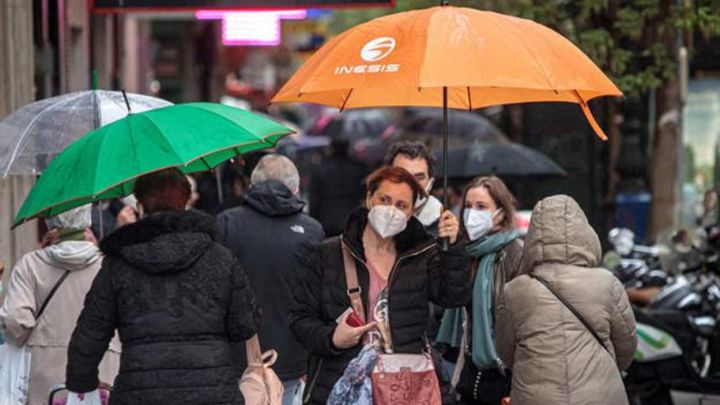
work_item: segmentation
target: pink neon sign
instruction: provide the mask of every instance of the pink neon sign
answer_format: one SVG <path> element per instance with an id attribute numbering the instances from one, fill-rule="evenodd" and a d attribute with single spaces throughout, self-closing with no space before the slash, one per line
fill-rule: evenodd
<path id="1" fill-rule="evenodd" d="M 195 12 L 196 18 L 204 20 L 213 19 L 222 19 L 222 36 L 224 45 L 247 46 L 278 46 L 281 42 L 281 19 L 304 19 L 308 15 L 306 10 L 255 11 L 242 12 L 230 11 L 200 10 Z"/>

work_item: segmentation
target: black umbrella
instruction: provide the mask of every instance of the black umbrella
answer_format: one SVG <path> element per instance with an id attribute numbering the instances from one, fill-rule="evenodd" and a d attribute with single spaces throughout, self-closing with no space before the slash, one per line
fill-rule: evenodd
<path id="1" fill-rule="evenodd" d="M 345 111 L 341 113 L 337 112 L 323 114 L 316 120 L 311 125 L 306 132 L 309 135 L 322 135 L 331 137 L 344 139 L 350 141 L 355 141 L 366 138 L 375 138 L 381 136 L 386 129 L 391 125 L 393 118 L 387 110 L 372 108 L 358 109 Z"/>
<path id="2" fill-rule="evenodd" d="M 496 125 L 484 116 L 477 113 L 460 110 L 450 110 L 448 116 L 448 124 L 447 129 L 450 145 L 459 146 L 480 142 L 498 144 L 511 142 Z M 393 136 L 393 141 L 402 140 L 409 140 L 420 141 L 426 144 L 433 150 L 442 148 L 443 138 L 437 135 L 443 133 L 443 110 L 426 108 L 406 109 L 406 117 L 397 125 L 397 129 Z"/>
<path id="3" fill-rule="evenodd" d="M 544 154 L 536 150 L 517 143 L 497 144 L 478 143 L 460 148 L 453 148 L 448 151 L 448 176 L 455 178 L 467 178 L 485 175 L 495 175 L 507 177 L 562 177 L 568 175 L 557 163 Z"/>

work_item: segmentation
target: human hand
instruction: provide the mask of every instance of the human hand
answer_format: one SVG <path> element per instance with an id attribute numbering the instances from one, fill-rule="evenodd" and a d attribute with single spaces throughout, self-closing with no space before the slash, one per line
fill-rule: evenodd
<path id="1" fill-rule="evenodd" d="M 449 210 L 445 210 L 442 214 L 439 221 L 438 228 L 438 234 L 441 238 L 445 237 L 449 238 L 450 244 L 454 244 L 456 242 L 459 231 L 459 222 L 455 215 Z"/>
<path id="2" fill-rule="evenodd" d="M 357 345 L 365 333 L 376 328 L 377 323 L 373 322 L 359 327 L 354 327 L 347 324 L 347 319 L 351 312 L 346 312 L 339 320 L 338 324 L 333 333 L 332 340 L 334 346 L 340 349 L 346 349 Z"/>
<path id="3" fill-rule="evenodd" d="M 117 223 L 118 227 L 137 222 L 137 216 L 134 209 L 130 205 L 126 205 L 118 214 L 116 218 Z"/>

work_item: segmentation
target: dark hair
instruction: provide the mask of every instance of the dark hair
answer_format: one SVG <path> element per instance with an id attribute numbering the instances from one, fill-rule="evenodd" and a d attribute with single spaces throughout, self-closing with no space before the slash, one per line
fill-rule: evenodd
<path id="1" fill-rule="evenodd" d="M 368 176 L 366 182 L 366 186 L 368 194 L 372 195 L 378 190 L 382 182 L 389 181 L 398 184 L 406 184 L 411 188 L 413 195 L 413 205 L 417 200 L 418 198 L 427 196 L 426 192 L 413 176 L 406 170 L 400 167 L 386 166 L 378 169 Z"/>
<path id="2" fill-rule="evenodd" d="M 503 210 L 503 219 L 499 225 L 504 230 L 511 230 L 515 228 L 515 221 L 517 201 L 504 182 L 499 178 L 495 176 L 488 176 L 486 177 L 479 177 L 470 182 L 464 189 L 460 217 L 464 219 L 465 205 L 468 192 L 472 189 L 480 187 L 485 188 L 497 207 Z M 461 229 L 465 234 L 464 221 L 461 221 Z"/>
<path id="3" fill-rule="evenodd" d="M 184 173 L 175 168 L 171 168 L 144 175 L 137 179 L 135 183 L 134 193 L 139 203 L 141 203 L 146 213 L 150 214 L 163 211 L 183 210 L 191 194 L 191 186 Z"/>
<path id="4" fill-rule="evenodd" d="M 428 173 L 430 177 L 434 177 L 435 171 L 435 156 L 425 144 L 417 141 L 404 141 L 400 142 L 397 142 L 392 145 L 385 157 L 384 164 L 388 166 L 392 166 L 395 159 L 398 155 L 405 155 L 412 159 L 424 159 L 428 166 Z"/>

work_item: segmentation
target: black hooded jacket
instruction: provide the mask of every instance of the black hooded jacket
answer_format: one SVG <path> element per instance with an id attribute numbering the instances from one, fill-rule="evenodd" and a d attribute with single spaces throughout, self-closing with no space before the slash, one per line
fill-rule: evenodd
<path id="1" fill-rule="evenodd" d="M 273 369 L 283 381 L 298 378 L 305 374 L 308 353 L 298 342 L 289 330 L 288 319 L 292 302 L 292 291 L 299 285 L 298 276 L 302 271 L 302 264 L 314 245 L 324 238 L 322 226 L 315 220 L 303 213 L 304 202 L 279 181 L 271 180 L 253 185 L 248 191 L 241 206 L 225 211 L 218 215 L 218 240 L 235 254 L 242 268 L 246 270 L 263 315 L 259 333 L 262 350 L 275 349 L 279 355 Z"/>
<path id="2" fill-rule="evenodd" d="M 367 209 L 361 208 L 352 213 L 343 236 L 328 239 L 319 245 L 295 294 L 296 303 L 290 316 L 290 327 L 297 338 L 311 353 L 305 397 L 306 403 L 324 404 L 334 384 L 341 376 L 348 363 L 359 353 L 361 345 L 345 350 L 334 347 L 331 339 L 336 326 L 335 320 L 350 306 L 340 243 L 345 243 L 356 260 L 363 302 L 367 313 L 369 276 L 365 263 L 362 235 L 367 224 Z M 423 335 L 428 321 L 430 301 L 449 308 L 463 306 L 470 300 L 471 287 L 469 268 L 470 257 L 465 253 L 463 243 L 457 243 L 451 247 L 449 252 L 441 253 L 433 237 L 426 232 L 419 221 L 413 217 L 409 220 L 406 230 L 395 237 L 397 257 L 394 267 L 389 276 L 389 316 L 395 353 L 420 353 L 425 346 Z"/>
<path id="3" fill-rule="evenodd" d="M 93 390 L 98 386 L 98 365 L 117 328 L 122 345 L 121 364 L 110 399 L 112 405 L 169 404 L 242 404 L 243 400 L 238 388 L 239 375 L 235 367 L 230 343 L 244 341 L 256 332 L 259 319 L 255 298 L 245 274 L 229 251 L 214 241 L 214 219 L 206 214 L 191 212 L 167 212 L 149 216 L 136 223 L 118 229 L 102 242 L 101 249 L 106 257 L 87 297 L 69 346 L 66 387 L 78 393 Z"/>

